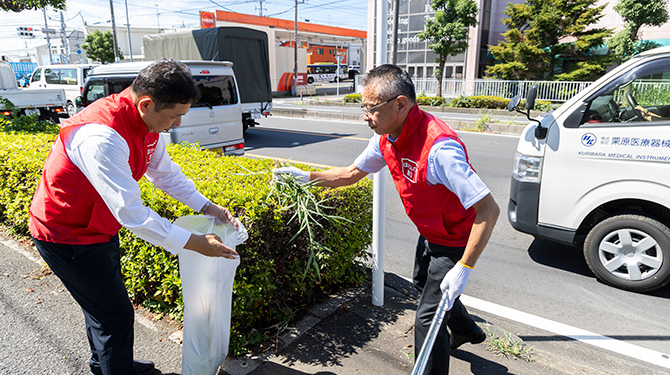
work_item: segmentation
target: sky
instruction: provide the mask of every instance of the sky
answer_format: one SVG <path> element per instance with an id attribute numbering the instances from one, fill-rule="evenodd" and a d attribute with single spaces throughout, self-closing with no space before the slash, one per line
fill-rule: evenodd
<path id="1" fill-rule="evenodd" d="M 134 27 L 189 28 L 199 28 L 199 11 L 210 11 L 221 10 L 247 14 L 260 15 L 262 5 L 262 15 L 282 19 L 294 20 L 295 0 L 259 0 L 255 1 L 235 0 L 162 0 L 113 0 L 115 24 L 117 28 L 125 27 L 127 23 Z M 303 0 L 298 2 L 298 21 L 362 30 L 367 29 L 367 0 Z M 17 36 L 16 28 L 20 26 L 31 27 L 40 30 L 45 27 L 44 13 L 40 11 L 7 12 L 0 10 L 0 55 L 28 47 L 47 44 L 44 35 L 38 31 L 34 39 L 22 39 Z M 110 0 L 67 0 L 67 10 L 62 11 L 66 29 L 83 29 L 84 22 L 89 25 L 111 25 Z M 61 29 L 60 12 L 48 7 L 46 12 L 48 28 L 53 29 Z M 128 10 L 128 23 L 126 20 L 126 1 Z"/>

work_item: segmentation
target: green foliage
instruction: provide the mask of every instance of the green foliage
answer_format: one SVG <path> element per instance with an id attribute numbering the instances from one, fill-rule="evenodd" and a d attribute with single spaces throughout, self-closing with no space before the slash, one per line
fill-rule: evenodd
<path id="1" fill-rule="evenodd" d="M 45 8 L 48 6 L 58 10 L 66 10 L 66 0 L 0 0 L 0 9 L 5 11 L 20 12 L 26 10 L 36 10 Z"/>
<path id="2" fill-rule="evenodd" d="M 445 98 L 437 96 L 432 97 L 426 96 L 424 95 L 426 94 L 421 94 L 416 97 L 416 103 L 421 106 L 435 106 L 437 107 L 446 105 L 447 100 Z"/>
<path id="3" fill-rule="evenodd" d="M 58 133 L 59 125 L 49 121 L 42 121 L 38 119 L 39 115 L 35 114 L 30 116 L 22 115 L 16 115 L 16 108 L 10 100 L 0 97 L 0 108 L 14 113 L 14 115 L 8 116 L 0 115 L 0 131 L 11 131 L 38 132 Z"/>
<path id="4" fill-rule="evenodd" d="M 351 94 L 345 95 L 345 96 L 343 100 L 344 103 L 361 103 L 362 101 L 362 94 L 357 94 L 353 93 L 355 94 Z"/>
<path id="5" fill-rule="evenodd" d="M 427 19 L 424 30 L 416 36 L 420 39 L 430 41 L 429 48 L 439 56 L 435 60 L 438 64 L 436 71 L 437 83 L 437 96 L 442 97 L 441 86 L 445 63 L 449 56 L 454 56 L 465 51 L 468 47 L 469 33 L 469 28 L 478 24 L 477 20 L 478 8 L 476 2 L 472 0 L 432 0 L 431 7 L 435 12 L 434 17 Z"/>
<path id="6" fill-rule="evenodd" d="M 607 46 L 620 61 L 625 61 L 637 54 L 650 49 L 661 46 L 659 44 L 649 41 L 641 41 L 639 33 L 640 28 L 645 25 L 652 26 L 661 26 L 667 22 L 669 18 L 667 6 L 667 1 L 661 0 L 620 0 L 613 8 L 620 14 L 624 21 L 624 28 L 608 41 Z"/>
<path id="7" fill-rule="evenodd" d="M 517 30 L 513 33 L 505 33 L 506 39 L 498 44 L 497 48 L 490 49 L 496 59 L 507 66 L 495 69 L 489 68 L 487 72 L 501 78 L 514 79 L 514 70 L 521 70 L 517 75 L 521 79 L 553 79 L 556 68 L 561 60 L 575 61 L 575 63 L 586 61 L 590 62 L 589 66 L 577 65 L 577 69 L 586 69 L 578 76 L 592 75 L 595 68 L 601 73 L 611 63 L 609 59 L 593 56 L 592 51 L 602 45 L 612 33 L 611 29 L 590 27 L 601 19 L 605 5 L 597 6 L 598 0 L 527 0 L 521 4 L 509 3 L 504 13 L 509 17 L 502 20 L 510 31 Z M 573 39 L 570 43 L 562 42 L 566 39 Z"/>
<path id="8" fill-rule="evenodd" d="M 501 97 L 491 96 L 474 96 L 468 97 L 460 96 L 452 100 L 451 105 L 454 107 L 471 108 L 494 109 L 506 109 L 511 99 L 506 99 Z M 553 108 L 551 102 L 536 100 L 535 103 L 534 110 L 545 111 L 549 110 Z M 519 106 L 522 109 L 525 105 L 525 101 L 522 101 Z"/>
<path id="9" fill-rule="evenodd" d="M 82 47 L 85 51 L 87 57 L 95 61 L 101 62 L 102 64 L 115 62 L 113 35 L 110 31 L 102 32 L 95 30 L 86 36 L 85 41 L 82 45 Z M 117 51 L 119 59 L 123 59 L 123 55 L 120 49 L 117 46 Z"/>
<path id="10" fill-rule="evenodd" d="M 366 251 L 371 242 L 371 181 L 365 179 L 354 185 L 335 189 L 309 187 L 317 200 L 327 200 L 326 215 L 343 217 L 352 221 L 320 219 L 312 229 L 313 239 L 331 250 L 312 254 L 309 247 L 310 239 L 306 230 L 300 231 L 301 224 L 296 220 L 290 221 L 296 210 L 281 205 L 272 190 L 271 175 L 272 162 L 236 157 L 224 157 L 192 146 L 168 145 L 168 151 L 171 157 L 194 182 L 198 190 L 214 202 L 228 208 L 238 216 L 248 230 L 249 240 L 236 248 L 241 257 L 234 284 L 230 351 L 232 355 L 244 354 L 253 344 L 277 335 L 277 329 L 299 315 L 316 301 L 341 287 L 360 284 L 366 277 L 362 263 L 368 258 Z M 54 134 L 14 132 L 0 132 L 0 162 L 4 166 L 0 171 L 0 219 L 19 235 L 28 236 L 28 211 L 47 154 L 55 138 Z M 122 251 L 122 269 L 126 286 L 133 302 L 178 320 L 184 315 L 177 257 L 136 237 L 123 228 L 119 233 Z M 142 178 L 140 184 L 143 201 L 160 215 L 172 221 L 181 216 L 195 214 L 192 210 L 171 198 Z M 311 256 L 315 256 L 318 272 L 308 263 Z M 309 166 L 297 165 L 305 170 Z"/>

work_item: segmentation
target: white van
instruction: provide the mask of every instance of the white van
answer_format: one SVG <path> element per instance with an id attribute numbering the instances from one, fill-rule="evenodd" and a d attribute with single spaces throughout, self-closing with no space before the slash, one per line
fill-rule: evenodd
<path id="1" fill-rule="evenodd" d="M 552 112 L 546 113 L 525 128 L 519 141 L 511 185 L 508 218 L 514 228 L 537 237 L 583 247 L 584 256 L 590 268 L 601 281 L 622 289 L 643 292 L 661 288 L 670 282 L 670 47 L 663 47 L 642 53 L 614 69 Z M 518 104 L 519 97 L 512 99 L 510 110 Z M 528 103 L 534 102 L 534 93 L 529 93 Z"/>
<path id="2" fill-rule="evenodd" d="M 74 116 L 77 110 L 75 103 L 76 98 L 82 94 L 84 85 L 89 72 L 99 64 L 64 64 L 62 65 L 54 65 L 40 66 L 36 67 L 32 74 L 29 85 L 29 89 L 46 88 L 59 88 L 64 90 L 67 98 L 66 110 L 69 117 Z"/>
<path id="3" fill-rule="evenodd" d="M 178 143 L 182 142 L 197 143 L 203 148 L 218 151 L 226 155 L 244 155 L 244 146 L 241 104 L 237 83 L 233 70 L 231 62 L 207 61 L 181 61 L 190 68 L 191 74 L 201 90 L 201 96 L 198 102 L 194 103 L 189 111 L 182 119 L 181 125 L 167 132 L 161 133 L 168 143 Z M 84 107 L 98 99 L 122 91 L 130 85 L 141 70 L 153 62 L 144 60 L 143 62 L 124 62 L 99 66 L 92 71 L 84 87 L 82 97 L 77 101 L 77 105 Z"/>

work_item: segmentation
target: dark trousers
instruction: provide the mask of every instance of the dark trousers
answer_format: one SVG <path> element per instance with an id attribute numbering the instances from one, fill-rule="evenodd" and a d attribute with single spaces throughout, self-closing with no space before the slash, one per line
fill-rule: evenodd
<path id="1" fill-rule="evenodd" d="M 91 351 L 90 366 L 101 370 L 104 375 L 124 375 L 133 374 L 134 309 L 130 301 L 121 276 L 119 242 L 118 235 L 108 242 L 90 245 L 67 245 L 41 241 L 33 238 L 34 243 L 43 258 L 54 273 L 58 276 L 75 300 L 79 303 L 85 316 L 86 330 Z"/>
<path id="2" fill-rule="evenodd" d="M 415 320 L 415 358 L 417 358 L 427 335 L 435 313 L 440 302 L 442 295 L 440 284 L 446 274 L 462 256 L 465 247 L 449 247 L 430 243 L 421 235 L 417 245 L 413 278 L 414 285 L 421 293 Z M 450 336 L 446 326 L 453 332 L 464 336 L 475 330 L 476 324 L 458 298 L 456 299 L 451 310 L 447 312 L 440 328 L 426 366 L 425 374 L 436 375 L 445 375 L 449 373 L 450 351 Z"/>

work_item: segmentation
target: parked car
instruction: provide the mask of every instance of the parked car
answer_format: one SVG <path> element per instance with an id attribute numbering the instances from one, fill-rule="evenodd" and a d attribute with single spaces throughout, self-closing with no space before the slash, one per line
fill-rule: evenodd
<path id="1" fill-rule="evenodd" d="M 201 91 L 201 96 L 198 102 L 194 103 L 189 111 L 182 119 L 180 126 L 162 134 L 167 143 L 178 143 L 182 142 L 197 143 L 204 149 L 220 150 L 224 155 L 244 155 L 244 145 L 241 102 L 232 62 L 206 61 L 181 61 L 189 67 L 193 76 Z M 76 101 L 79 106 L 85 107 L 96 100 L 112 94 L 120 92 L 129 87 L 141 69 L 149 65 L 151 61 L 129 63 L 125 62 L 99 66 L 92 70 L 84 87 L 82 96 Z"/>
<path id="2" fill-rule="evenodd" d="M 29 82 L 29 89 L 48 88 L 59 88 L 65 91 L 67 100 L 66 105 L 67 116 L 74 116 L 77 110 L 75 102 L 77 97 L 82 94 L 84 85 L 89 72 L 98 64 L 65 64 L 63 65 L 54 65 L 38 66 L 33 72 Z"/>
<path id="3" fill-rule="evenodd" d="M 508 218 L 514 228 L 537 237 L 581 247 L 588 265 L 599 280 L 616 287 L 641 292 L 654 290 L 670 284 L 670 151 L 670 47 L 663 47 L 639 54 L 616 68 L 577 94 L 554 111 L 546 113 L 525 128 L 519 140 L 511 183 Z M 531 90 L 528 96 L 526 109 L 531 109 L 536 94 Z M 511 102 L 510 110 L 514 110 L 521 98 L 515 97 Z"/>
<path id="4" fill-rule="evenodd" d="M 349 65 L 348 68 L 348 78 L 350 79 L 354 79 L 355 76 L 359 74 L 360 74 L 360 65 Z"/>

